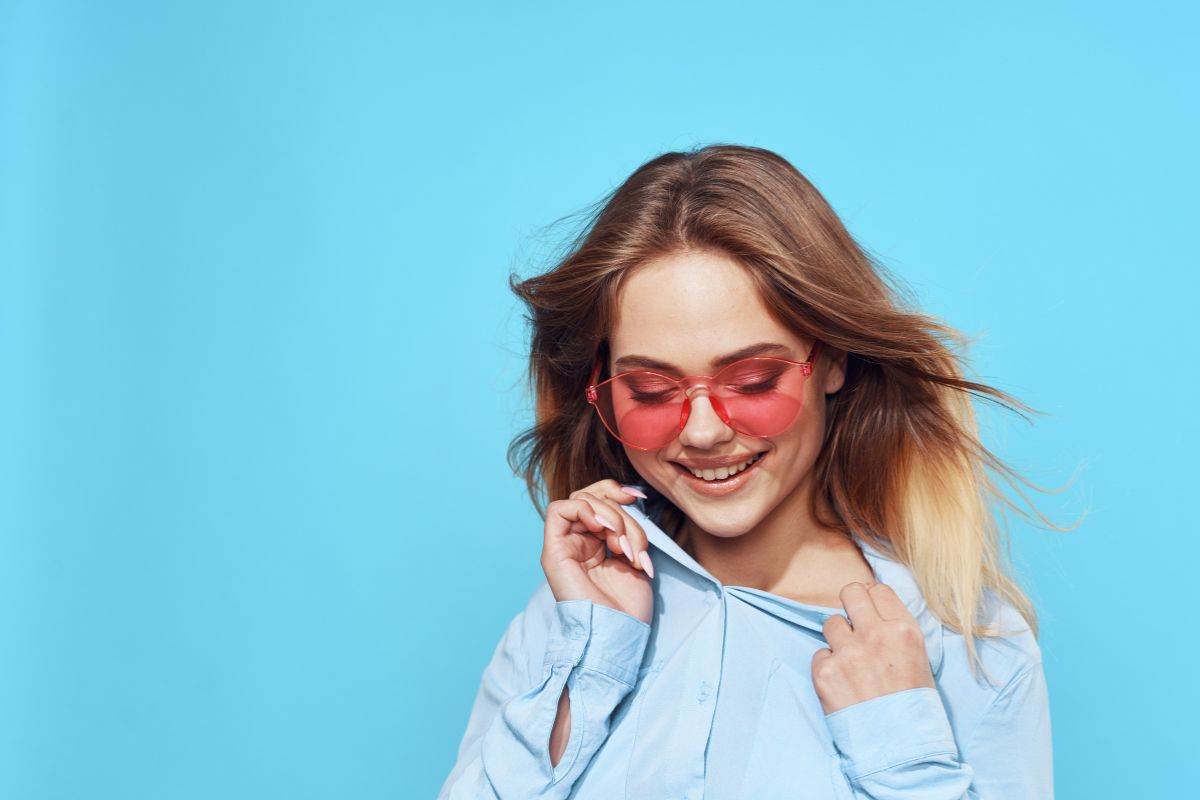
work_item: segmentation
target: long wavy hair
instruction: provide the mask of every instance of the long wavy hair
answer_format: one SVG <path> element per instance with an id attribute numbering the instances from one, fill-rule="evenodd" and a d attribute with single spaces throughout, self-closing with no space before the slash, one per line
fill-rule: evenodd
<path id="1" fill-rule="evenodd" d="M 985 587 L 1012 604 L 1037 636 L 1037 615 L 1030 600 L 1010 574 L 1007 534 L 993 515 L 993 503 L 1054 529 L 1063 531 L 1030 503 L 1020 484 L 1042 491 L 996 457 L 980 441 L 971 396 L 991 401 L 1022 416 L 1042 413 L 999 389 L 963 377 L 965 358 L 956 351 L 970 342 L 962 333 L 915 309 L 888 270 L 860 247 L 818 190 L 792 164 L 771 150 L 717 143 L 689 151 L 665 153 L 645 163 L 588 210 L 586 222 L 549 271 L 523 280 L 513 273 L 508 284 L 525 305 L 531 329 L 529 387 L 535 399 L 535 422 L 510 442 L 507 462 L 525 481 L 534 504 L 544 516 L 546 503 L 606 477 L 633 484 L 640 480 L 620 445 L 609 436 L 584 398 L 592 366 L 599 356 L 607 369 L 607 340 L 623 278 L 639 265 L 679 251 L 709 249 L 725 253 L 746 269 L 770 312 L 796 335 L 815 338 L 847 353 L 845 386 L 827 399 L 827 430 L 815 469 L 814 515 L 820 522 L 847 534 L 855 532 L 910 568 L 931 611 L 947 626 L 964 635 L 972 668 L 979 664 L 974 637 L 1011 634 L 984 624 L 981 613 Z M 660 526 L 682 546 L 683 512 L 648 486 Z M 999 476 L 1031 506 L 1033 517 L 1011 501 L 991 476 Z M 822 515 L 822 498 L 835 516 Z"/>

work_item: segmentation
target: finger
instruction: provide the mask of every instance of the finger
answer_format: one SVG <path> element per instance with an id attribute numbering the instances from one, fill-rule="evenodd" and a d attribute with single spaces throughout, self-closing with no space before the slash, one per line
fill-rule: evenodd
<path id="1" fill-rule="evenodd" d="M 597 520 L 590 506 L 586 503 L 574 500 L 562 499 L 551 502 L 546 508 L 543 547 L 543 563 L 567 560 L 577 563 L 583 570 L 590 570 L 602 564 L 609 558 L 604 544 L 609 530 Z"/>
<path id="2" fill-rule="evenodd" d="M 648 537 L 640 523 L 628 512 L 622 509 L 625 525 L 625 530 L 634 559 L 640 563 L 642 558 L 639 554 L 643 552 L 647 554 L 645 558 L 649 560 L 649 544 Z"/>
<path id="3" fill-rule="evenodd" d="M 570 533 L 586 533 L 597 536 L 601 541 L 607 541 L 607 536 L 611 533 L 611 529 L 596 518 L 595 510 L 586 502 L 581 500 L 563 500 L 552 503 L 547 509 L 556 519 L 555 524 L 547 526 L 548 530 L 552 528 L 560 536 Z"/>
<path id="4" fill-rule="evenodd" d="M 634 568 L 647 574 L 650 578 L 654 577 L 653 564 L 648 553 L 645 535 L 640 526 L 615 502 L 597 497 L 588 492 L 584 491 L 579 494 L 579 499 L 590 503 L 595 510 L 597 517 L 602 523 L 612 522 L 615 536 L 615 544 L 610 536 L 610 549 L 615 553 L 620 552 Z"/>
<path id="5" fill-rule="evenodd" d="M 904 603 L 891 586 L 882 582 L 878 582 L 869 587 L 868 592 L 882 619 L 889 620 L 902 619 L 913 616 Z"/>
<path id="6" fill-rule="evenodd" d="M 648 496 L 645 492 L 645 487 L 637 484 L 626 484 L 619 487 L 622 494 L 635 498 L 644 499 L 648 499 Z"/>
<path id="7" fill-rule="evenodd" d="M 605 499 L 600 500 L 612 514 L 621 521 L 622 533 L 620 544 L 625 556 L 635 568 L 641 569 L 649 574 L 643 559 L 642 553 L 648 551 L 648 540 L 642 528 L 624 508 L 612 500 Z M 644 558 L 649 559 L 648 553 Z"/>
<path id="8" fill-rule="evenodd" d="M 845 585 L 840 591 L 839 596 L 844 608 L 848 615 L 854 629 L 858 629 L 878 622 L 882 619 L 877 610 L 865 584 L 859 581 L 855 581 Z"/>
<path id="9" fill-rule="evenodd" d="M 635 502 L 639 498 L 647 498 L 640 486 L 632 485 L 626 486 L 613 479 L 603 479 L 571 494 L 572 499 L 580 492 L 587 492 L 596 496 L 612 500 L 618 503 L 626 504 Z"/>
<path id="10" fill-rule="evenodd" d="M 812 659 L 812 671 L 816 673 L 820 664 L 833 656 L 832 650 L 828 647 L 822 647 L 815 652 Z"/>
<path id="11" fill-rule="evenodd" d="M 823 632 L 831 650 L 836 652 L 849 643 L 853 635 L 851 625 L 843 614 L 832 614 L 825 621 L 823 625 Z"/>
<path id="12" fill-rule="evenodd" d="M 591 509 L 593 517 L 606 529 L 603 537 L 610 550 L 613 554 L 623 554 L 624 550 L 621 546 L 620 541 L 625 532 L 623 516 L 615 504 L 610 504 L 585 490 L 575 492 L 575 501 L 586 505 Z"/>

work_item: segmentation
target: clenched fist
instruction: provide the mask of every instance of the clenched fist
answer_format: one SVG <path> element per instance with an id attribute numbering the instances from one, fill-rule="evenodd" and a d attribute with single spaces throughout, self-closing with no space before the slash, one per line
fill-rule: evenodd
<path id="1" fill-rule="evenodd" d="M 935 686 L 921 628 L 894 590 L 886 584 L 877 582 L 868 586 L 860 582 L 852 582 L 841 588 L 840 599 L 850 621 L 841 615 L 830 616 L 824 623 L 823 630 L 829 646 L 816 651 L 812 663 L 813 682 L 826 714 L 872 698 L 908 689 Z"/>

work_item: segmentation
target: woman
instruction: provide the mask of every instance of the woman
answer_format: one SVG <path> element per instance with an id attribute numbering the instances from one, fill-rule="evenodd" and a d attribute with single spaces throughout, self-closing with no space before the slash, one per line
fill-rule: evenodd
<path id="1" fill-rule="evenodd" d="M 514 441 L 510 454 L 545 517 L 541 562 L 546 578 L 508 627 L 483 675 L 458 758 L 438 797 L 700 800 L 970 798 L 1052 798 L 1051 722 L 1033 609 L 1004 564 L 990 503 L 1005 500 L 986 471 L 1020 479 L 979 443 L 970 395 L 1033 411 L 1001 391 L 966 379 L 945 340 L 963 341 L 956 331 L 903 305 L 815 188 L 789 163 L 770 151 L 738 145 L 664 154 L 643 165 L 610 195 L 568 255 L 552 271 L 512 285 L 531 311 L 536 424 Z"/>

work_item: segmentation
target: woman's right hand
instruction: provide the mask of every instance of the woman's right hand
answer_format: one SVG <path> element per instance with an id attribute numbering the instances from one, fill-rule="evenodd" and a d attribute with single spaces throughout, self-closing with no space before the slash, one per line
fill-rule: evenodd
<path id="1" fill-rule="evenodd" d="M 633 616 L 650 625 L 653 609 L 653 595 L 650 581 L 653 571 L 648 549 L 648 540 L 642 528 L 620 505 L 634 502 L 636 496 L 625 491 L 616 480 L 606 479 L 572 493 L 568 499 L 553 501 L 547 506 L 541 564 L 556 601 L 587 599 Z"/>

